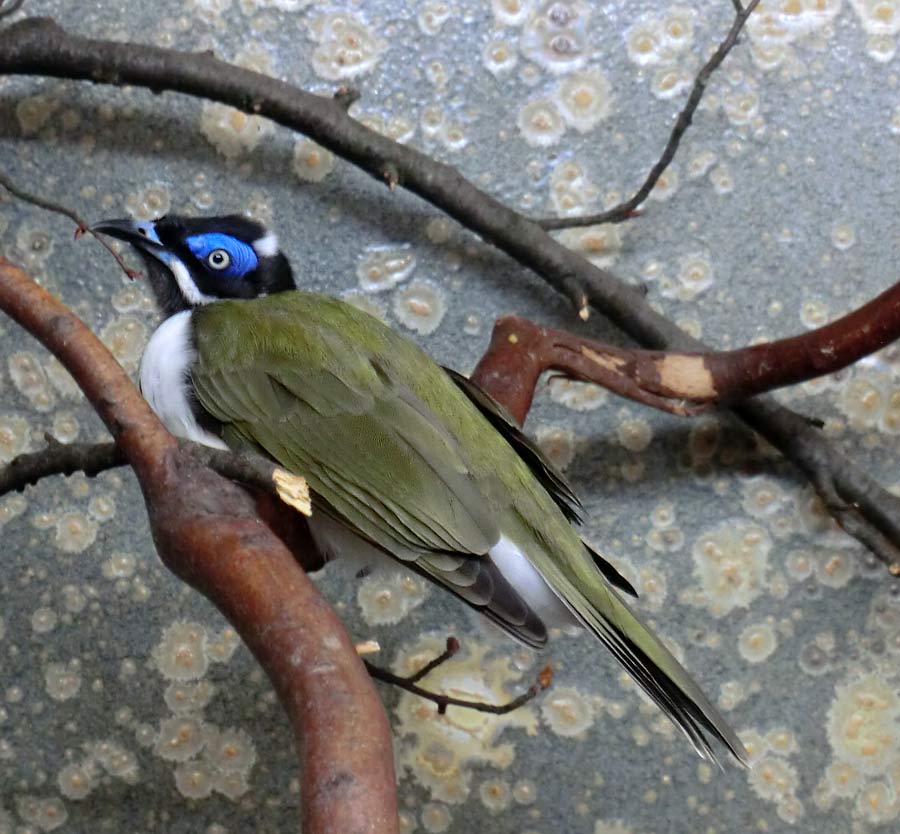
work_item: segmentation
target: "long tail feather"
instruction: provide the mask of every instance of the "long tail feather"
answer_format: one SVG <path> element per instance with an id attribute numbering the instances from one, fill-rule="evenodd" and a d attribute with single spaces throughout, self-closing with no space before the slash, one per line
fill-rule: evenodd
<path id="1" fill-rule="evenodd" d="M 687 672 L 667 649 L 643 624 L 611 588 L 594 586 L 585 595 L 571 587 L 569 599 L 575 614 L 600 639 L 637 683 L 687 737 L 702 758 L 718 763 L 716 755 L 708 739 L 707 734 L 721 742 L 741 765 L 748 766 L 748 755 L 737 735 Z"/>

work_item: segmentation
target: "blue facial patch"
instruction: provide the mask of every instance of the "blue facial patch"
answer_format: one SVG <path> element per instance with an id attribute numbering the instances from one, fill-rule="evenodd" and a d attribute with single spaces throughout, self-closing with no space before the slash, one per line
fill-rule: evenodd
<path id="1" fill-rule="evenodd" d="M 226 268 L 212 271 L 216 274 L 232 278 L 239 278 L 252 271 L 258 266 L 258 258 L 253 247 L 229 235 L 218 233 L 207 233 L 187 237 L 184 242 L 197 259 L 205 262 L 209 255 L 217 249 L 226 250 L 230 258 L 230 263 Z"/>

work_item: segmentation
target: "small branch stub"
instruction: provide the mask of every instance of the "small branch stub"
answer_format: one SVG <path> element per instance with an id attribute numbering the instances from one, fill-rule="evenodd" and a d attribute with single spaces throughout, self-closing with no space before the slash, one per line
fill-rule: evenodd
<path id="1" fill-rule="evenodd" d="M 302 477 L 276 467 L 271 475 L 278 495 L 284 503 L 294 508 L 307 517 L 312 515 L 311 498 L 307 481 Z"/>

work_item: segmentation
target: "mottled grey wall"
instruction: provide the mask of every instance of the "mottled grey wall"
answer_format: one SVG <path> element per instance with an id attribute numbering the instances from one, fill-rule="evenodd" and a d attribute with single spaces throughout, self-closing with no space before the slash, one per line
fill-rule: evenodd
<path id="1" fill-rule="evenodd" d="M 750 772 L 705 766 L 589 638 L 563 634 L 540 659 L 485 630 L 455 602 L 412 577 L 376 575 L 358 583 L 335 571 L 320 580 L 358 639 L 376 638 L 397 668 L 456 633 L 466 650 L 433 679 L 456 693 L 499 700 L 529 684 L 540 663 L 553 662 L 557 683 L 541 700 L 504 718 L 457 712 L 438 719 L 431 705 L 384 690 L 396 730 L 405 831 L 614 834 L 896 830 L 900 807 L 900 598 L 879 565 L 823 518 L 807 485 L 728 420 L 680 421 L 572 384 L 543 384 L 528 426 L 569 475 L 586 502 L 588 539 L 617 562 L 642 593 L 641 609 L 672 642 L 745 739 L 757 766 Z M 132 476 L 123 470 L 94 480 L 56 478 L 0 503 L 0 832 L 284 832 L 295 826 L 297 796 L 289 729 L 269 685 L 217 613 L 161 569 L 150 544 L 142 503 Z M 355 116 L 450 163 L 487 190 L 529 213 L 574 213 L 613 202 L 633 189 L 658 153 L 693 74 L 730 23 L 731 3 L 494 0 L 398 3 L 387 0 L 163 0 L 147 3 L 28 0 L 27 12 L 52 15 L 79 33 L 206 50 L 327 94 L 347 80 L 362 92 Z M 716 78 L 692 130 L 642 218 L 623 227 L 564 233 L 566 242 L 632 281 L 646 283 L 651 301 L 694 333 L 723 348 L 797 332 L 848 311 L 895 280 L 900 241 L 896 220 L 900 115 L 895 39 L 900 30 L 897 0 L 770 0 Z M 421 343 L 440 361 L 468 371 L 484 348 L 493 318 L 509 310 L 600 337 L 617 338 L 597 315 L 586 326 L 538 280 L 407 194 L 392 193 L 328 153 L 266 121 L 175 95 L 0 76 L 0 166 L 23 186 L 68 203 L 89 217 L 247 211 L 275 227 L 305 286 L 351 296 Z M 20 262 L 82 315 L 132 372 L 156 320 L 145 286 L 130 282 L 92 240 L 73 241 L 71 223 L 0 196 L 0 252 Z M 13 325 L 0 319 L 0 461 L 41 446 L 44 431 L 64 441 L 101 438 L 103 430 L 59 366 Z M 890 485 L 896 481 L 900 419 L 897 354 L 888 349 L 851 370 L 779 395 L 825 423 L 825 432 Z"/>

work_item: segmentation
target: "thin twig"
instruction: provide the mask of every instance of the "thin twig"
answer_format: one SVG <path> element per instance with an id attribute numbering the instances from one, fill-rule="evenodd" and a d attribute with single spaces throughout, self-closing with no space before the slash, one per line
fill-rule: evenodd
<path id="1" fill-rule="evenodd" d="M 0 19 L 10 16 L 20 9 L 24 4 L 25 0 L 14 0 L 7 4 L 4 0 L 0 0 Z"/>
<path id="2" fill-rule="evenodd" d="M 0 497 L 14 491 L 21 491 L 44 478 L 54 475 L 69 475 L 82 471 L 88 478 L 110 469 L 126 465 L 125 457 L 113 442 L 101 443 L 61 443 L 53 439 L 45 449 L 35 452 L 20 454 L 0 470 Z"/>
<path id="3" fill-rule="evenodd" d="M 73 221 L 77 227 L 75 235 L 76 239 L 86 232 L 97 240 L 108 250 L 129 279 L 134 279 L 141 276 L 140 272 L 129 267 L 121 256 L 105 237 L 95 232 L 90 228 L 90 224 L 71 208 L 38 195 L 33 194 L 23 189 L 11 180 L 4 172 L 0 170 L 0 185 L 16 197 L 39 208 L 62 215 Z M 6 13 L 0 10 L 0 18 Z M 20 5 L 25 0 L 19 0 Z"/>
<path id="4" fill-rule="evenodd" d="M 416 683 L 451 658 L 459 651 L 460 646 L 456 637 L 448 637 L 445 651 L 431 660 L 417 672 L 408 676 L 398 675 L 364 660 L 365 665 L 372 677 L 428 700 L 436 704 L 440 715 L 445 714 L 448 707 L 452 706 L 491 714 L 502 715 L 518 709 L 550 686 L 553 678 L 552 668 L 548 665 L 542 669 L 533 685 L 526 691 L 510 701 L 499 705 L 457 698 L 420 687 Z"/>
<path id="5" fill-rule="evenodd" d="M 545 218 L 537 221 L 545 230 L 555 230 L 607 223 L 618 223 L 637 216 L 639 207 L 646 199 L 676 154 L 683 136 L 691 125 L 693 117 L 701 101 L 710 78 L 738 42 L 738 37 L 747 20 L 761 0 L 751 0 L 745 9 L 737 0 L 733 0 L 736 12 L 735 18 L 727 34 L 711 57 L 698 73 L 686 103 L 680 112 L 661 155 L 651 169 L 642 185 L 629 199 L 605 211 L 584 216 L 557 218 Z"/>

